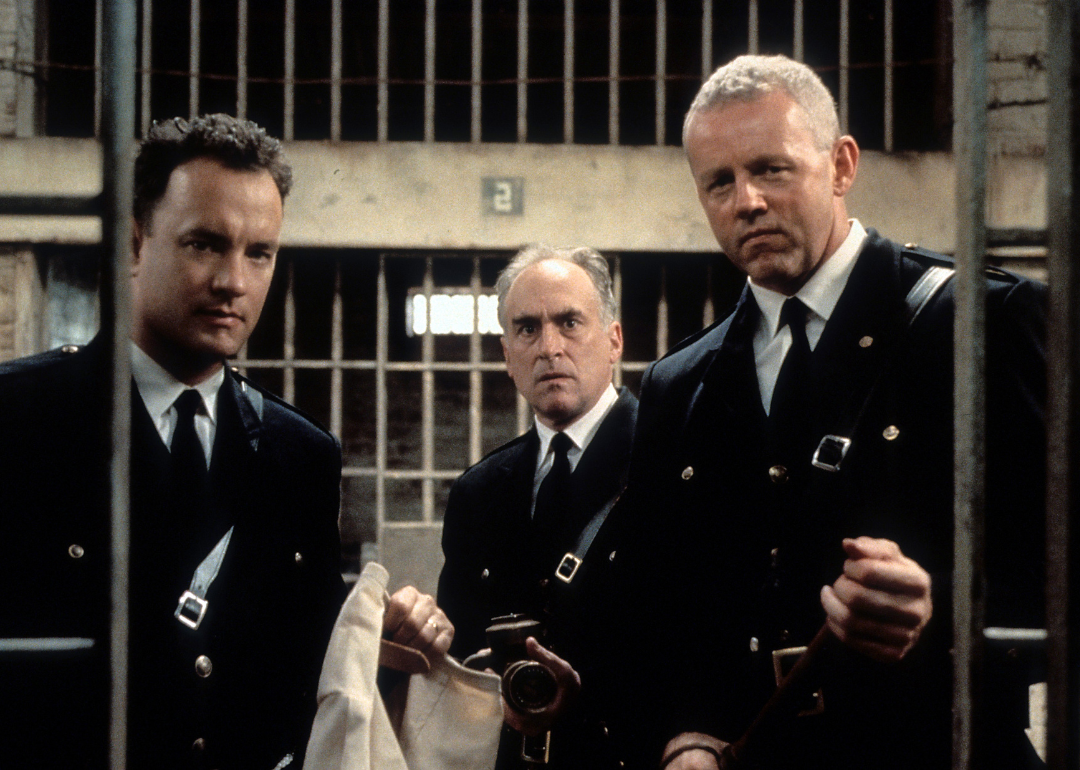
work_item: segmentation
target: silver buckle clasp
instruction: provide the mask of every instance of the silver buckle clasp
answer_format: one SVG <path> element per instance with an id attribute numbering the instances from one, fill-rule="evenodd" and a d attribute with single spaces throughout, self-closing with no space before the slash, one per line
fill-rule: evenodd
<path id="1" fill-rule="evenodd" d="M 831 472 L 837 472 L 851 445 L 851 439 L 830 434 L 823 437 L 814 453 L 812 460 L 812 466 Z"/>
<path id="2" fill-rule="evenodd" d="M 181 595 L 174 616 L 183 624 L 193 630 L 198 629 L 205 615 L 209 602 L 188 590 Z"/>

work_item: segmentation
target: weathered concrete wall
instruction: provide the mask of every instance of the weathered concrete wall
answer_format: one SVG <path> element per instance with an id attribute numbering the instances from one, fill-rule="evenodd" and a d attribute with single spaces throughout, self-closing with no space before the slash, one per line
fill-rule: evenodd
<path id="1" fill-rule="evenodd" d="M 16 76 L 11 66 L 0 67 L 0 136 L 13 136 L 15 132 L 16 104 Z M 16 39 L 17 11 L 16 0 L 0 0 L 0 60 L 14 60 L 16 51 Z"/>
<path id="2" fill-rule="evenodd" d="M 713 251 L 717 248 L 699 207 L 681 150 L 677 148 L 634 148 L 546 145 L 393 144 L 294 142 L 286 146 L 298 179 L 287 205 L 284 244 L 295 246 L 454 249 L 511 249 L 529 241 L 590 244 L 604 251 Z M 948 154 L 865 152 L 849 203 L 851 213 L 889 236 L 950 252 L 955 240 L 955 209 L 952 160 Z M 92 140 L 32 139 L 0 141 L 0 190 L 30 194 L 92 194 L 100 188 L 99 148 Z M 1045 177 L 1041 161 L 1030 157 L 1000 156 L 992 165 L 989 214 L 994 227 L 1042 227 L 1045 217 Z M 96 219 L 0 217 L 0 242 L 95 242 L 100 229 Z M 486 213 L 481 187 L 486 176 L 521 180 L 523 199 L 521 215 Z"/>
<path id="3" fill-rule="evenodd" d="M 988 51 L 989 105 L 988 126 L 990 133 L 990 150 L 992 155 L 1041 157 L 1046 149 L 1047 109 L 1046 59 L 1047 49 L 1047 0 L 991 0 L 988 6 Z"/>

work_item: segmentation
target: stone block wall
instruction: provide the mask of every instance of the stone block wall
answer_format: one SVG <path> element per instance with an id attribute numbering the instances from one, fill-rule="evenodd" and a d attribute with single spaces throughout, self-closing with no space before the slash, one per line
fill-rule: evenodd
<path id="1" fill-rule="evenodd" d="M 16 106 L 16 76 L 10 63 L 14 61 L 16 52 L 17 0 L 0 0 L 0 62 L 6 62 L 0 65 L 0 137 L 15 136 Z"/>
<path id="2" fill-rule="evenodd" d="M 1040 157 L 1045 153 L 1047 137 L 1047 0 L 991 0 L 988 6 L 988 115 L 991 155 Z"/>

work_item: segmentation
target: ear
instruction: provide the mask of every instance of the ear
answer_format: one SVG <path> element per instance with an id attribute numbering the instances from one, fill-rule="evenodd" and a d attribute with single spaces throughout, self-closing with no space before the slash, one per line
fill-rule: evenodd
<path id="1" fill-rule="evenodd" d="M 832 155 L 832 160 L 834 176 L 833 181 L 833 192 L 836 197 L 843 198 L 853 185 L 856 175 L 860 151 L 855 139 L 848 134 L 839 138 L 833 146 Z"/>
<path id="2" fill-rule="evenodd" d="M 623 336 L 620 322 L 611 322 L 608 328 L 608 335 L 611 348 L 609 362 L 613 364 L 621 357 L 623 350 Z"/>
<path id="3" fill-rule="evenodd" d="M 131 277 L 137 275 L 139 267 L 141 263 L 141 249 L 145 239 L 145 234 L 138 222 L 133 220 L 131 232 Z"/>

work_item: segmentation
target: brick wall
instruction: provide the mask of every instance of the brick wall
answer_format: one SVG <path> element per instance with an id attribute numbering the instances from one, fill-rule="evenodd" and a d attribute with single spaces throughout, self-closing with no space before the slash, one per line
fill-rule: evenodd
<path id="1" fill-rule="evenodd" d="M 990 148 L 992 154 L 1018 156 L 1043 156 L 1046 146 L 1047 114 L 1047 0 L 991 0 L 988 7 L 988 85 Z"/>

